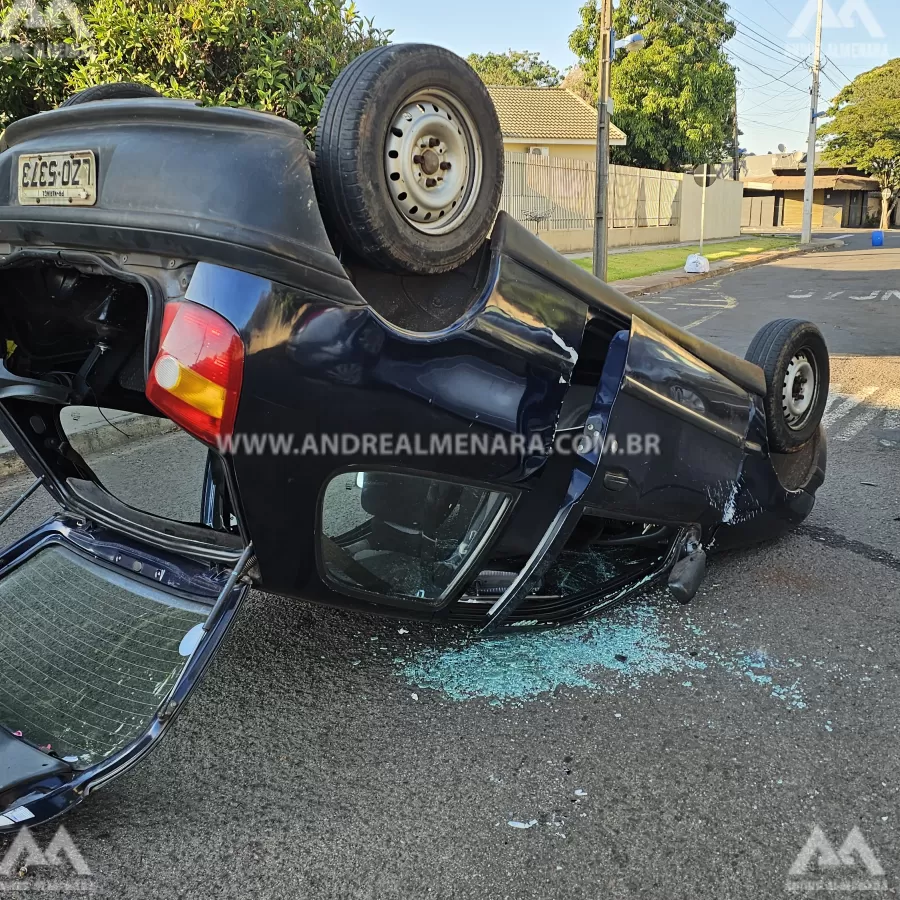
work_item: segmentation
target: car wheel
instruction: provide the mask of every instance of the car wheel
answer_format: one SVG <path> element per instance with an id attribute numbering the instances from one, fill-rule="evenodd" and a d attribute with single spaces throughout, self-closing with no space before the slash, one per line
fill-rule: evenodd
<path id="1" fill-rule="evenodd" d="M 119 83 L 110 83 L 91 86 L 66 99 L 59 107 L 63 108 L 90 102 L 103 100 L 136 99 L 154 97 L 160 97 L 159 92 L 149 86 L 137 83 L 123 82 Z"/>
<path id="2" fill-rule="evenodd" d="M 794 319 L 780 319 L 769 323 L 759 331 L 750 346 L 746 358 L 760 366 L 765 372 L 767 388 L 765 406 L 770 447 L 774 452 L 793 453 L 804 447 L 817 431 L 826 407 L 830 380 L 830 363 L 826 343 L 819 329 L 812 323 Z"/>
<path id="3" fill-rule="evenodd" d="M 499 207 L 504 165 L 503 146 L 497 113 L 483 83 L 465 61 L 443 48 L 419 44 L 403 44 L 372 49 L 355 60 L 335 79 L 322 109 L 316 134 L 316 181 L 320 203 L 332 226 L 351 249 L 369 263 L 385 270 L 432 274 L 456 269 L 476 253 L 491 229 Z"/>

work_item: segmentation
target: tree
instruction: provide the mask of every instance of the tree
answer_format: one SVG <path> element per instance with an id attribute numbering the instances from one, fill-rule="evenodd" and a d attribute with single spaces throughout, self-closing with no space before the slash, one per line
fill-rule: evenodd
<path id="1" fill-rule="evenodd" d="M 839 167 L 856 167 L 878 181 L 882 191 L 881 229 L 886 230 L 890 227 L 891 217 L 900 197 L 900 57 L 857 77 L 838 94 L 828 112 L 830 120 L 819 129 L 819 137 L 828 142 L 823 156 L 827 162 Z"/>
<path id="2" fill-rule="evenodd" d="M 29 0 L 0 0 L 0 18 L 4 19 L 6 47 L 0 49 L 0 125 L 58 105 L 68 94 L 93 84 L 115 81 L 134 81 L 150 85 L 166 96 L 198 99 L 207 104 L 246 106 L 272 112 L 296 121 L 311 136 L 326 92 L 339 71 L 362 51 L 386 43 L 391 32 L 378 29 L 344 0 L 203 0 L 78 0 L 77 6 L 70 0 L 51 0 L 41 13 L 40 3 L 29 7 L 38 13 L 28 16 L 16 14 Z"/>
<path id="3" fill-rule="evenodd" d="M 504 53 L 470 54 L 467 58 L 468 63 L 486 84 L 493 85 L 540 87 L 552 87 L 558 85 L 561 77 L 559 70 L 546 61 L 540 59 L 538 53 L 534 52 L 509 50 Z"/>
<path id="4" fill-rule="evenodd" d="M 646 39 L 646 47 L 633 55 L 619 50 L 612 66 L 611 83 L 615 122 L 628 136 L 628 147 L 613 149 L 613 162 L 672 170 L 731 157 L 734 149 L 734 112 L 736 73 L 723 48 L 735 32 L 734 24 L 727 19 L 727 3 L 722 0 L 704 0 L 704 16 L 697 15 L 695 3 L 685 0 L 623 0 L 614 12 L 614 28 L 620 37 L 639 31 Z M 599 18 L 596 0 L 589 0 L 580 9 L 581 22 L 570 36 L 569 45 L 577 55 L 591 101 L 596 103 L 598 66 Z"/>
<path id="5" fill-rule="evenodd" d="M 590 104 L 596 106 L 596 79 L 589 83 L 583 70 L 578 66 L 574 66 L 566 73 L 561 86 L 574 93 Z"/>

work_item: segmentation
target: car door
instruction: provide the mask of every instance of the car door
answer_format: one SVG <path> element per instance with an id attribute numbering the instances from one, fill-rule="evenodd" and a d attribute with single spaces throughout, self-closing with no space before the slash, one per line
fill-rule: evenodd
<path id="1" fill-rule="evenodd" d="M 605 423 L 597 423 L 594 430 L 604 436 L 595 475 L 585 493 L 584 502 L 618 518 L 685 525 L 723 520 L 736 493 L 746 450 L 761 452 L 747 437 L 755 405 L 749 393 L 642 320 L 634 316 L 621 382 Z"/>

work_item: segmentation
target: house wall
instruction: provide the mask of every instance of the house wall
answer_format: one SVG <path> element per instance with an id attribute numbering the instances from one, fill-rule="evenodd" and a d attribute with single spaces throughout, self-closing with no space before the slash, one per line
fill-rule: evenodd
<path id="1" fill-rule="evenodd" d="M 880 223 L 882 208 L 882 202 L 880 194 L 876 192 L 870 192 L 867 199 L 867 219 L 875 222 L 876 226 Z M 895 224 L 900 223 L 899 218 Z"/>
<path id="2" fill-rule="evenodd" d="M 831 191 L 825 190 L 823 197 L 823 204 L 820 222 L 822 229 L 841 229 L 843 222 L 850 216 L 851 193 L 846 191 Z"/>
<path id="3" fill-rule="evenodd" d="M 504 138 L 504 149 L 509 152 L 526 153 L 529 147 L 536 146 L 548 147 L 550 157 L 562 157 L 595 163 L 596 157 L 596 144 L 579 145 L 575 144 L 562 144 L 535 140 L 526 142 L 514 141 L 508 141 Z"/>
<path id="4" fill-rule="evenodd" d="M 868 210 L 868 197 L 865 191 L 848 191 L 819 189 L 814 192 L 812 227 L 818 230 L 837 230 L 850 227 L 865 227 Z M 804 194 L 801 190 L 784 192 L 783 214 L 782 221 L 775 224 L 787 228 L 802 229 Z"/>

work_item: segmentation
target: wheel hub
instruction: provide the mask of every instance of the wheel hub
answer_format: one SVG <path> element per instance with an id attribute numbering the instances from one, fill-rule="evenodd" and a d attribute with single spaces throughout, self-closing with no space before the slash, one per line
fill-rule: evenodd
<path id="1" fill-rule="evenodd" d="M 414 159 L 414 164 L 418 158 L 418 164 L 426 175 L 433 175 L 439 170 L 440 158 L 433 150 L 429 148 L 423 153 Z"/>
<path id="2" fill-rule="evenodd" d="M 469 114 L 457 99 L 443 92 L 423 91 L 415 94 L 402 103 L 389 126 L 385 147 L 385 169 L 388 187 L 396 209 L 407 222 L 418 230 L 432 234 L 442 234 L 459 226 L 470 213 L 480 187 L 482 167 L 480 145 Z"/>
<path id="3" fill-rule="evenodd" d="M 786 423 L 794 430 L 800 430 L 805 424 L 815 404 L 818 392 L 817 380 L 814 365 L 805 353 L 799 353 L 792 358 L 785 375 L 783 391 L 783 406 Z"/>

